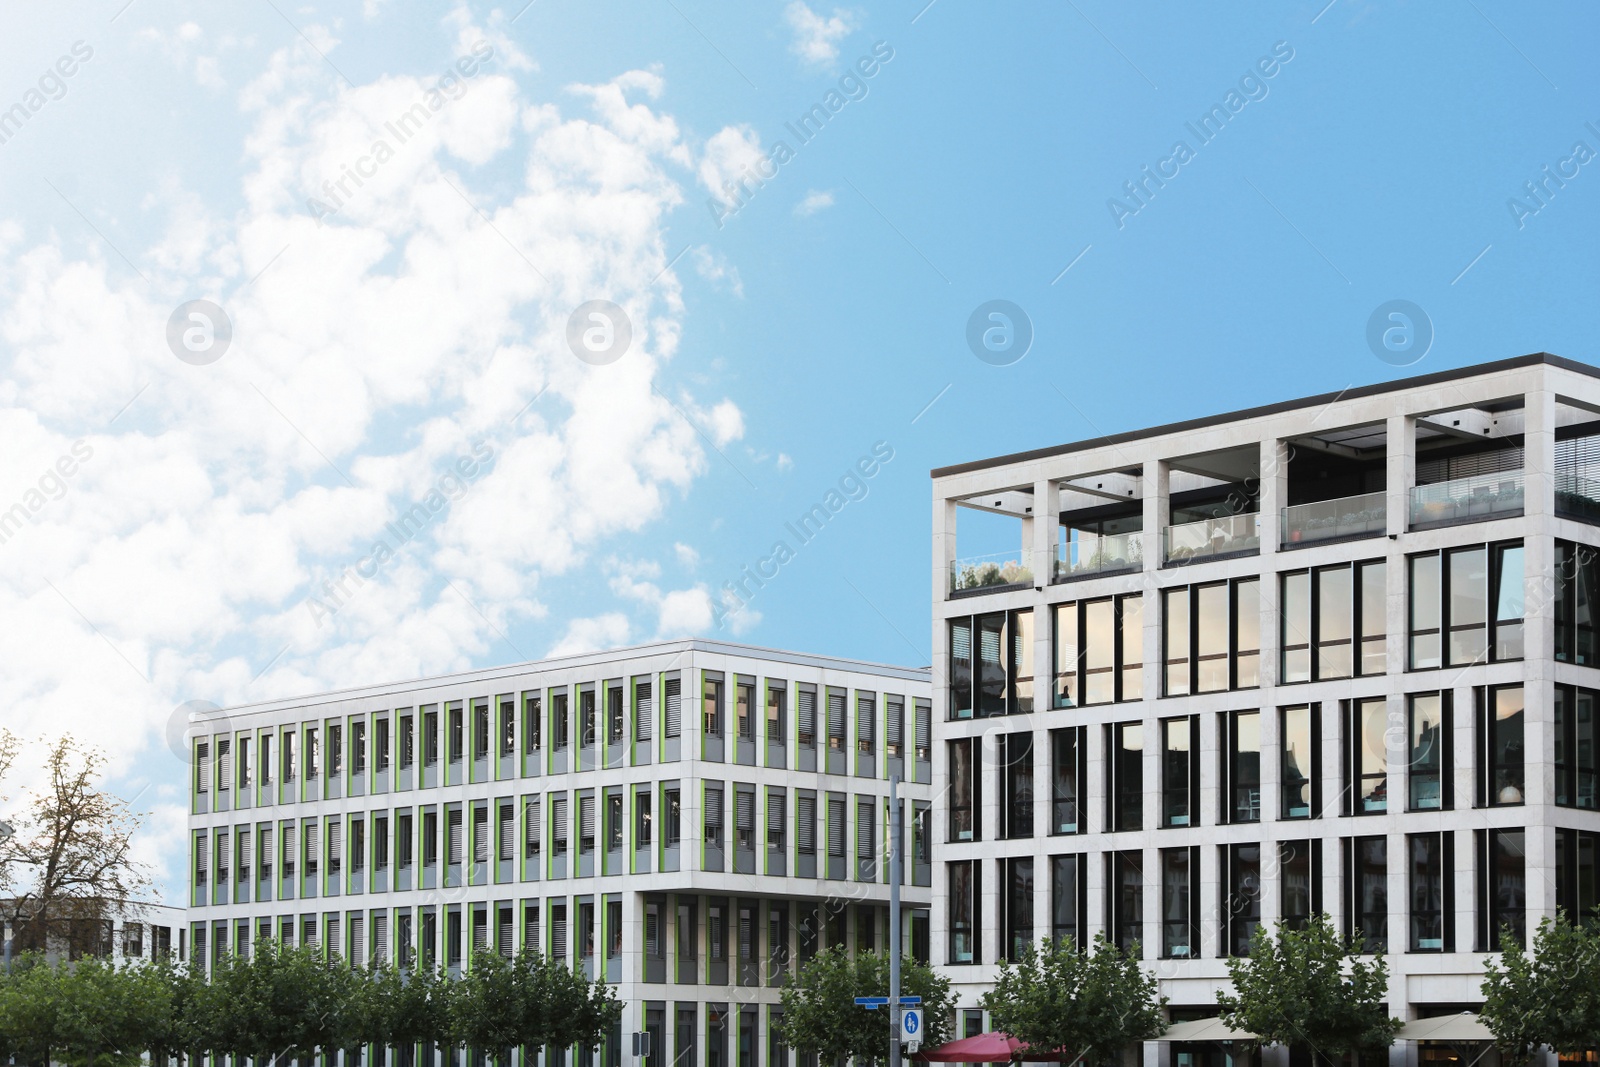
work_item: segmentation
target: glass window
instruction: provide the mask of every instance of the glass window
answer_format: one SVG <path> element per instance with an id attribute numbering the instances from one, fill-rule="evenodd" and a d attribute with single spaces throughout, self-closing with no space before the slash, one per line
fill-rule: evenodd
<path id="1" fill-rule="evenodd" d="M 1034 705 L 1033 670 L 1034 640 L 1033 615 L 1031 610 L 1011 611 L 1010 643 L 1011 647 L 1010 714 L 1031 714 Z"/>
<path id="2" fill-rule="evenodd" d="M 1144 795 L 1143 772 L 1143 724 L 1136 722 L 1111 725 L 1112 746 L 1111 789 L 1111 829 L 1116 832 L 1142 829 L 1142 812 Z"/>
<path id="3" fill-rule="evenodd" d="M 1357 589 L 1359 604 L 1360 673 L 1365 676 L 1384 674 L 1387 668 L 1386 641 L 1387 617 L 1386 564 L 1382 560 L 1358 564 L 1359 582 Z"/>
<path id="4" fill-rule="evenodd" d="M 1193 765 L 1197 751 L 1194 734 L 1194 725 L 1189 717 L 1162 720 L 1162 827 L 1190 826 L 1194 811 L 1193 794 L 1197 783 Z"/>
<path id="5" fill-rule="evenodd" d="M 1523 620 L 1525 609 L 1525 564 L 1524 550 L 1521 544 L 1495 545 L 1493 616 L 1493 655 L 1496 660 L 1522 659 L 1524 653 L 1523 638 Z"/>
<path id="6" fill-rule="evenodd" d="M 1353 674 L 1354 598 L 1352 569 L 1349 565 L 1317 569 L 1316 676 L 1320 679 L 1349 678 Z"/>
<path id="7" fill-rule="evenodd" d="M 1319 772 L 1316 753 L 1319 740 L 1316 735 L 1313 710 L 1309 705 L 1282 708 L 1280 715 L 1282 765 L 1280 775 L 1282 793 L 1281 817 L 1285 819 L 1311 818 L 1313 813 L 1315 779 Z"/>
<path id="8" fill-rule="evenodd" d="M 1195 901 L 1192 892 L 1191 881 L 1193 869 L 1191 848 L 1172 848 L 1162 850 L 1162 954 L 1164 958 L 1187 958 L 1196 954 L 1197 941 L 1192 917 Z"/>
<path id="9" fill-rule="evenodd" d="M 1412 695 L 1408 697 L 1408 810 L 1438 810 L 1448 807 L 1444 795 L 1444 770 L 1451 763 L 1444 754 L 1449 742 L 1445 695 L 1434 693 Z"/>
<path id="10" fill-rule="evenodd" d="M 975 839 L 976 823 L 977 780 L 973 754 L 974 738 L 962 738 L 948 742 L 949 772 L 950 776 L 949 841 L 969 841 Z"/>
<path id="11" fill-rule="evenodd" d="M 1490 937 L 1485 948 L 1492 951 L 1498 948 L 1501 931 L 1508 931 L 1516 943 L 1526 945 L 1526 881 L 1525 836 L 1523 831 L 1492 830 L 1488 832 L 1488 884 L 1486 891 Z"/>
<path id="12" fill-rule="evenodd" d="M 1386 838 L 1381 835 L 1348 839 L 1351 867 L 1346 885 L 1353 896 L 1352 906 L 1347 913 L 1352 927 L 1351 936 L 1360 938 L 1363 954 L 1387 951 L 1387 922 L 1388 918 Z"/>
<path id="13" fill-rule="evenodd" d="M 1556 835 L 1556 906 L 1570 917 L 1593 930 L 1600 921 L 1594 910 L 1600 902 L 1600 834 L 1558 828 Z"/>
<path id="14" fill-rule="evenodd" d="M 1437 554 L 1410 557 L 1410 612 L 1409 627 L 1410 667 L 1415 670 L 1440 667 L 1442 662 L 1441 635 L 1441 559 Z"/>
<path id="15" fill-rule="evenodd" d="M 1201 693 L 1228 690 L 1228 659 L 1229 623 L 1228 586 L 1224 584 L 1195 587 L 1195 653 L 1196 665 L 1195 692 Z"/>
<path id="16" fill-rule="evenodd" d="M 1167 697 L 1185 695 L 1190 692 L 1190 633 L 1189 590 L 1185 588 L 1163 590 L 1163 636 L 1164 692 Z"/>
<path id="17" fill-rule="evenodd" d="M 1034 864 L 1032 858 L 1012 858 L 1005 861 L 1007 879 L 1005 924 L 1008 959 L 1018 960 L 1034 942 L 1033 919 L 1033 886 Z"/>
<path id="18" fill-rule="evenodd" d="M 972 861 L 947 863 L 949 882 L 950 931 L 949 960 L 951 964 L 975 963 L 977 929 L 975 921 L 975 865 Z"/>
<path id="19" fill-rule="evenodd" d="M 1231 688 L 1242 689 L 1259 687 L 1260 681 L 1260 579 L 1249 579 L 1235 582 L 1233 586 L 1234 603 L 1233 624 L 1234 677 Z"/>
<path id="20" fill-rule="evenodd" d="M 1250 941 L 1261 920 L 1260 894 L 1261 882 L 1261 846 L 1253 843 L 1226 845 L 1228 867 L 1226 927 L 1228 953 L 1234 956 L 1245 956 L 1249 954 Z"/>
<path id="21" fill-rule="evenodd" d="M 1112 940 L 1124 952 L 1142 958 L 1140 949 L 1143 915 L 1143 893 L 1145 880 L 1142 869 L 1142 853 L 1138 851 L 1110 852 L 1111 868 L 1111 920 Z"/>
<path id="22" fill-rule="evenodd" d="M 1080 831 L 1080 794 L 1084 755 L 1081 726 L 1051 730 L 1052 789 L 1051 798 L 1051 834 L 1072 834 Z"/>
<path id="23" fill-rule="evenodd" d="M 1303 930 L 1308 926 L 1311 915 L 1317 910 L 1314 899 L 1315 873 L 1313 869 L 1313 848 L 1320 843 L 1309 840 L 1279 842 L 1279 856 L 1280 920 L 1288 929 Z"/>
<path id="24" fill-rule="evenodd" d="M 1491 806 L 1522 804 L 1525 798 L 1524 733 L 1524 699 L 1521 685 L 1489 689 L 1489 706 L 1487 720 L 1487 746 L 1489 778 L 1488 802 Z"/>
<path id="25" fill-rule="evenodd" d="M 1350 725 L 1347 735 L 1350 753 L 1351 786 L 1354 798 L 1352 814 L 1364 814 L 1387 811 L 1387 766 L 1386 733 L 1389 725 L 1386 702 L 1382 697 L 1351 702 Z"/>
<path id="26" fill-rule="evenodd" d="M 1115 701 L 1115 664 L 1116 660 L 1114 604 L 1111 599 L 1087 602 L 1083 607 L 1083 704 L 1109 703 Z"/>
<path id="27" fill-rule="evenodd" d="M 1593 611 L 1596 586 L 1600 579 L 1600 554 L 1590 547 L 1557 540 L 1554 595 L 1555 633 L 1555 657 L 1558 661 L 1593 666 L 1598 663 Z"/>
<path id="28" fill-rule="evenodd" d="M 1282 581 L 1281 629 L 1280 640 L 1282 651 L 1282 682 L 1287 683 L 1311 681 L 1311 593 L 1310 572 L 1284 574 Z"/>
<path id="29" fill-rule="evenodd" d="M 1075 946 L 1084 944 L 1080 918 L 1083 904 L 1083 881 L 1081 869 L 1082 857 L 1077 855 L 1051 857 L 1051 897 L 1052 919 L 1051 937 L 1058 942 L 1064 938 L 1070 938 Z"/>
<path id="30" fill-rule="evenodd" d="M 1486 660 L 1488 656 L 1487 621 L 1488 563 L 1487 551 L 1482 545 L 1448 551 L 1446 560 L 1449 588 L 1447 662 L 1452 665 L 1470 664 Z"/>
<path id="31" fill-rule="evenodd" d="M 973 714 L 973 701 L 972 678 L 973 673 L 972 650 L 972 627 L 970 619 L 951 620 L 949 634 L 950 680 L 950 700 L 949 717 L 953 719 L 971 718 Z"/>
<path id="32" fill-rule="evenodd" d="M 1555 688 L 1554 715 L 1554 751 L 1556 804 L 1591 809 L 1596 809 L 1596 769 L 1595 691 L 1558 684 Z"/>
<path id="33" fill-rule="evenodd" d="M 1033 809 L 1033 734 L 1029 732 L 1006 735 L 1002 739 L 1004 767 L 1005 803 L 1003 814 L 1003 836 L 1009 838 L 1027 838 L 1033 835 L 1034 814 Z"/>
<path id="34" fill-rule="evenodd" d="M 951 620 L 949 624 L 950 688 L 949 719 L 1031 713 L 1033 706 L 1033 623 L 1031 609 Z"/>
<path id="35" fill-rule="evenodd" d="M 1099 600 L 1061 604 L 1054 607 L 1055 677 L 1053 700 L 1054 707 L 1071 707 L 1139 699 L 1142 689 L 1142 597 L 1137 594 Z"/>
<path id="36" fill-rule="evenodd" d="M 1082 652 L 1078 634 L 1079 605 L 1075 603 L 1057 604 L 1053 609 L 1054 627 L 1055 676 L 1053 703 L 1056 708 L 1076 707 L 1082 703 L 1079 686 Z"/>
<path id="37" fill-rule="evenodd" d="M 1261 819 L 1260 777 L 1260 715 L 1258 711 L 1228 713 L 1228 733 L 1229 820 L 1236 823 L 1257 822 Z"/>
<path id="38" fill-rule="evenodd" d="M 1408 835 L 1409 889 L 1409 949 L 1414 952 L 1446 951 L 1446 871 L 1454 872 L 1444 861 L 1444 836 L 1437 833 Z"/>
<path id="39" fill-rule="evenodd" d="M 1117 598 L 1117 606 L 1120 628 L 1121 666 L 1118 683 L 1120 689 L 1119 700 L 1132 701 L 1140 699 L 1142 694 L 1143 630 L 1143 597 L 1136 594 Z"/>
<path id="40" fill-rule="evenodd" d="M 976 700 L 975 714 L 981 716 L 1002 715 L 1006 713 L 1007 679 L 1005 648 L 1006 640 L 1006 614 L 1000 613 L 976 617 L 974 621 L 977 653 Z"/>

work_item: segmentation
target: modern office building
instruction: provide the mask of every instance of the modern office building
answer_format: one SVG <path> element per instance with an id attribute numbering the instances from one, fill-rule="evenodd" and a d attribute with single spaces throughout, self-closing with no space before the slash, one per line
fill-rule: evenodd
<path id="1" fill-rule="evenodd" d="M 1600 845 L 1595 733 L 1600 661 L 1592 615 L 1600 508 L 1600 369 L 1539 354 L 934 470 L 933 549 L 936 850 L 932 952 L 961 993 L 964 1034 L 985 1024 L 977 1003 L 1004 957 L 1046 935 L 1140 944 L 1178 1021 L 1213 1015 L 1228 956 L 1243 953 L 1259 923 L 1302 923 L 1319 910 L 1389 960 L 1391 1012 L 1406 1021 L 1477 1008 L 1485 956 L 1504 928 L 1525 939 L 1543 915 L 1595 905 Z M 1168 1063 L 1171 1043 L 1151 1042 L 1144 1062 Z M 1396 1064 L 1418 1054 L 1399 1044 Z"/>
<path id="2" fill-rule="evenodd" d="M 627 1033 L 650 1031 L 654 1051 L 643 1067 L 752 1067 L 789 1061 L 780 1041 L 779 989 L 811 955 L 835 943 L 868 950 L 888 946 L 888 779 L 899 774 L 905 852 L 903 933 L 908 947 L 926 954 L 929 941 L 930 672 L 698 640 L 685 640 L 227 709 L 192 721 L 190 959 L 209 966 L 226 951 L 244 956 L 264 937 L 310 946 L 359 966 L 383 960 L 405 967 L 432 960 L 459 974 L 477 949 L 512 953 L 531 946 L 613 985 L 624 1006 L 622 1025 L 597 1054 L 606 1067 L 621 1067 Z M 545 1067 L 572 1057 L 546 1049 Z"/>
<path id="3" fill-rule="evenodd" d="M 0 920 L 0 957 L 10 961 L 25 952 L 43 952 L 47 958 L 72 960 L 87 956 L 97 956 L 123 962 L 149 961 L 175 951 L 181 959 L 186 953 L 186 909 L 148 901 L 112 901 L 99 918 L 69 918 L 44 925 L 26 921 Z M 19 909 L 15 898 L 3 902 L 4 915 L 28 914 L 28 908 Z"/>

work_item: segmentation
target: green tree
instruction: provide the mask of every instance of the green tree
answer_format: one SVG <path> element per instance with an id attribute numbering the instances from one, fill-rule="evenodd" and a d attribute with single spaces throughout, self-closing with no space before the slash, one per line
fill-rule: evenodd
<path id="1" fill-rule="evenodd" d="M 1534 938 L 1531 956 L 1507 930 L 1501 933 L 1499 962 L 1491 957 L 1486 962 L 1482 989 L 1485 1001 L 1479 1017 L 1494 1034 L 1503 1059 L 1510 1063 L 1526 1063 L 1543 1044 L 1570 1055 L 1600 1049 L 1600 940 L 1592 926 L 1572 924 L 1562 912 L 1542 920 Z"/>
<path id="2" fill-rule="evenodd" d="M 458 1043 L 486 1051 L 500 1059 L 514 1047 L 549 1045 L 561 1048 L 598 1046 L 611 1029 L 620 1023 L 621 1007 L 609 988 L 541 954 L 525 950 L 511 959 L 492 952 L 476 952 L 470 969 L 460 978 L 452 1004 L 452 1032 Z"/>
<path id="3" fill-rule="evenodd" d="M 1257 1035 L 1256 1045 L 1278 1044 L 1301 1048 L 1334 1061 L 1351 1052 L 1388 1048 L 1403 1023 L 1387 1014 L 1383 1006 L 1388 997 L 1387 965 L 1380 952 L 1370 963 L 1362 960 L 1360 938 L 1340 939 L 1326 914 L 1317 914 L 1302 931 L 1278 925 L 1275 936 L 1259 926 L 1252 937 L 1249 957 L 1226 960 L 1234 991 L 1217 994 L 1221 1020 L 1230 1027 Z"/>
<path id="4" fill-rule="evenodd" d="M 852 1003 L 857 996 L 883 996 L 889 993 L 890 958 L 887 953 L 859 953 L 853 958 L 837 945 L 813 958 L 799 972 L 796 982 L 782 991 L 784 1037 L 790 1047 L 818 1052 L 825 1063 L 839 1056 L 853 1058 L 859 1067 L 887 1061 L 891 1024 L 889 1010 L 870 1011 Z M 912 958 L 901 957 L 901 994 L 921 996 L 925 1031 L 922 1041 L 929 1046 L 942 1044 L 951 1037 L 951 1022 L 956 1006 L 948 980 Z"/>
<path id="5" fill-rule="evenodd" d="M 457 993 L 456 983 L 449 981 L 437 968 L 418 966 L 404 971 L 388 966 L 380 967 L 374 976 L 374 1010 L 369 1018 L 372 1029 L 368 1039 L 399 1050 L 399 1067 L 415 1067 L 419 1046 L 453 1046 L 457 1043 L 452 1031 L 455 1015 L 453 1001 Z"/>
<path id="6" fill-rule="evenodd" d="M 0 1033 L 4 1034 L 17 1061 L 30 1067 L 48 1067 L 61 1045 L 61 1031 L 59 1025 L 61 997 L 60 986 L 61 972 L 37 953 L 27 953 L 13 961 L 12 972 L 0 986 Z"/>
<path id="7" fill-rule="evenodd" d="M 211 1053 L 254 1056 L 265 1062 L 276 1056 L 311 1056 L 314 1051 L 346 1048 L 352 1041 L 352 1005 L 357 997 L 356 984 L 362 980 L 340 961 L 324 961 L 315 949 L 307 947 L 289 948 L 269 939 L 258 943 L 248 961 L 226 954 L 213 964 L 211 978 L 198 992 L 191 1009 L 193 1047 Z"/>
<path id="8" fill-rule="evenodd" d="M 1003 962 L 992 991 L 981 997 L 981 1005 L 992 1013 L 994 1029 L 1008 1034 L 1040 1054 L 1058 1058 L 1062 1063 L 1109 1061 L 1135 1042 L 1157 1038 L 1167 1029 L 1156 977 L 1143 970 L 1135 953 L 1127 953 L 1097 934 L 1091 952 L 1080 952 L 1069 937 L 1028 946 L 1016 962 Z"/>
<path id="9" fill-rule="evenodd" d="M 86 956 L 73 963 L 59 963 L 56 990 L 58 997 L 56 1031 L 59 1061 L 83 1067 L 121 1067 L 138 1063 L 164 1030 L 171 1011 L 171 993 L 160 976 L 142 964 L 118 966 L 109 959 Z"/>

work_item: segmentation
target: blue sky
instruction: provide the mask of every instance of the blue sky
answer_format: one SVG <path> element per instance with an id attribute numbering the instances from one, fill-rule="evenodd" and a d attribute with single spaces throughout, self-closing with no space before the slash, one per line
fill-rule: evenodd
<path id="1" fill-rule="evenodd" d="M 1600 14 L 1583 5 L 1291 3 L 1138 8 L 1086 0 L 1050 5 L 612 2 L 408 7 L 391 2 L 229 5 L 115 1 L 27 11 L 0 43 L 0 128 L 0 423 L 0 514 L 20 503 L 28 523 L 0 542 L 0 599 L 14 637 L 0 653 L 6 725 L 30 737 L 72 728 L 112 750 L 122 789 L 152 813 L 140 848 L 165 878 L 182 847 L 181 769 L 163 738 L 174 708 L 191 699 L 227 704 L 690 633 L 908 664 L 928 657 L 929 467 L 1539 350 L 1594 360 L 1600 112 L 1592 50 Z M 1034 334 L 1027 356 L 1004 367 L 978 359 L 966 341 L 969 315 L 991 299 L 1020 306 Z M 566 344 L 567 318 L 591 299 L 626 308 L 634 336 L 615 363 L 585 363 Z M 166 336 L 173 309 L 200 298 L 221 306 L 234 332 L 220 359 L 182 362 Z M 1368 347 L 1368 318 L 1391 299 L 1421 307 L 1434 339 L 1409 369 Z M 878 449 L 872 471 L 821 534 L 798 548 L 784 529 Z M 796 551 L 740 612 L 723 589 L 782 539 Z M 419 501 L 418 533 L 383 561 L 372 548 Z M 790 128 L 817 104 L 829 118 L 803 142 Z M 384 124 L 424 106 L 403 144 Z M 1228 119 L 1204 140 L 1193 129 L 1218 104 Z M 371 182 L 331 192 L 357 166 Z M 769 176 L 728 192 L 748 166 Z"/>

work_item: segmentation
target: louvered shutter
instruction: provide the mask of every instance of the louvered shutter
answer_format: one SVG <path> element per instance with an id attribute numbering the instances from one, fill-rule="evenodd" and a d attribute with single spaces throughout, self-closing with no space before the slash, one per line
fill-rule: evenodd
<path id="1" fill-rule="evenodd" d="M 919 701 L 915 706 L 915 732 L 916 758 L 925 761 L 929 758 L 930 750 L 931 718 L 931 706 Z"/>
<path id="2" fill-rule="evenodd" d="M 330 916 L 326 921 L 324 934 L 328 952 L 336 955 L 342 951 L 341 930 L 340 919 L 336 916 Z"/>
<path id="3" fill-rule="evenodd" d="M 372 923 L 373 950 L 370 963 L 377 964 L 387 962 L 389 958 L 388 915 L 384 912 L 374 912 Z"/>
<path id="4" fill-rule="evenodd" d="M 508 803 L 500 804 L 499 811 L 498 857 L 500 861 L 508 861 L 514 859 L 514 806 Z"/>
<path id="5" fill-rule="evenodd" d="M 225 830 L 217 836 L 216 852 L 217 881 L 220 885 L 229 881 L 230 867 L 229 859 L 230 851 L 230 833 Z"/>
<path id="6" fill-rule="evenodd" d="M 593 849 L 595 834 L 595 798 L 591 795 L 579 797 L 580 847 L 586 850 Z"/>
<path id="7" fill-rule="evenodd" d="M 816 693 L 810 690 L 801 690 L 798 695 L 798 726 L 799 744 L 808 747 L 815 745 L 816 725 Z"/>
<path id="8" fill-rule="evenodd" d="M 842 742 L 845 736 L 846 722 L 846 704 L 844 694 L 831 692 L 827 695 L 828 709 L 828 727 L 830 743 L 830 747 L 838 747 L 831 744 L 835 741 Z"/>
<path id="9" fill-rule="evenodd" d="M 953 660 L 964 662 L 971 662 L 971 632 L 970 623 L 960 622 L 952 625 L 952 643 L 951 654 Z"/>
<path id="10" fill-rule="evenodd" d="M 769 846 L 779 848 L 783 845 L 786 801 L 786 792 L 780 791 L 769 791 L 767 795 L 767 830 Z"/>
<path id="11" fill-rule="evenodd" d="M 858 740 L 862 751 L 869 752 L 873 750 L 875 739 L 875 724 L 876 708 L 875 699 L 870 697 L 863 697 L 858 704 Z"/>
<path id="12" fill-rule="evenodd" d="M 540 912 L 537 904 L 525 906 L 524 915 L 524 944 L 527 949 L 533 952 L 542 953 L 543 949 L 540 943 Z"/>
<path id="13" fill-rule="evenodd" d="M 328 823 L 328 842 L 330 862 L 330 871 L 336 874 L 341 871 L 343 858 L 342 845 L 342 823 L 336 819 Z"/>
<path id="14" fill-rule="evenodd" d="M 723 942 L 723 917 L 721 908 L 712 908 L 709 915 L 708 926 L 708 938 L 709 952 L 712 959 L 724 959 Z"/>
<path id="15" fill-rule="evenodd" d="M 749 909 L 740 909 L 738 920 L 739 954 L 740 959 L 747 960 L 753 958 L 753 942 L 754 938 L 753 923 L 753 917 Z"/>
<path id="16" fill-rule="evenodd" d="M 559 912 L 553 917 L 552 930 L 552 955 L 560 960 L 567 960 L 567 924 L 564 912 Z"/>
<path id="17" fill-rule="evenodd" d="M 722 839 L 723 799 L 723 787 L 716 786 L 705 789 L 705 803 L 706 809 L 704 815 L 706 842 L 720 846 Z"/>
<path id="18" fill-rule="evenodd" d="M 666 683 L 666 692 L 665 696 L 666 712 L 665 738 L 679 738 L 681 729 L 681 690 L 680 679 L 669 679 Z"/>
<path id="19" fill-rule="evenodd" d="M 754 825 L 754 797 L 753 793 L 741 790 L 736 795 L 736 812 L 737 828 L 742 834 L 753 831 Z"/>
<path id="20" fill-rule="evenodd" d="M 514 926 L 509 922 L 500 922 L 497 929 L 497 951 L 502 957 L 509 958 L 514 955 L 514 947 L 513 943 L 514 933 Z"/>
<path id="21" fill-rule="evenodd" d="M 816 850 L 815 832 L 816 828 L 816 797 L 802 796 L 798 800 L 798 820 L 799 850 L 802 854 L 814 855 Z"/>
<path id="22" fill-rule="evenodd" d="M 635 740 L 646 743 L 652 739 L 654 710 L 653 692 L 651 682 L 639 682 L 636 687 L 636 705 Z"/>
<path id="23" fill-rule="evenodd" d="M 474 863 L 488 863 L 488 823 L 486 810 L 474 809 L 473 814 L 473 829 Z"/>
<path id="24" fill-rule="evenodd" d="M 530 858 L 538 856 L 541 851 L 542 828 L 540 817 L 540 798 L 534 797 L 527 802 L 527 806 L 525 838 L 525 857 Z"/>
<path id="25" fill-rule="evenodd" d="M 210 789 L 211 763 L 209 743 L 202 742 L 196 745 L 199 765 L 196 787 L 199 793 L 208 793 Z"/>
<path id="26" fill-rule="evenodd" d="M 843 799 L 829 799 L 828 806 L 828 814 L 829 856 L 845 857 L 845 805 Z"/>
<path id="27" fill-rule="evenodd" d="M 239 836 L 237 855 L 237 862 L 238 870 L 237 879 L 239 883 L 248 883 L 251 877 L 252 863 L 251 835 L 249 830 L 241 830 Z"/>
<path id="28" fill-rule="evenodd" d="M 269 881 L 272 875 L 273 855 L 273 849 L 272 832 L 270 828 L 263 827 L 258 834 L 259 838 L 258 857 L 260 881 Z"/>
<path id="29" fill-rule="evenodd" d="M 462 811 L 458 808 L 450 811 L 447 816 L 448 826 L 447 864 L 456 865 L 462 862 Z"/>
<path id="30" fill-rule="evenodd" d="M 297 854 L 295 826 L 291 824 L 283 827 L 282 833 L 281 850 L 284 878 L 290 878 L 294 877 Z"/>
<path id="31" fill-rule="evenodd" d="M 487 915 L 483 912 L 474 912 L 471 919 L 473 927 L 472 934 L 472 945 L 475 953 L 486 951 L 488 944 Z"/>
<path id="32" fill-rule="evenodd" d="M 364 919 L 362 915 L 357 914 L 350 917 L 351 950 L 351 963 L 363 963 L 367 957 L 367 950 Z"/>
<path id="33" fill-rule="evenodd" d="M 558 852 L 565 852 L 568 841 L 569 827 L 567 814 L 568 808 L 568 800 L 564 797 L 553 800 L 552 813 L 554 825 L 554 838 Z"/>
<path id="34" fill-rule="evenodd" d="M 871 805 L 867 804 L 859 804 L 857 815 L 857 859 L 869 859 L 875 854 L 875 827 Z"/>
<path id="35" fill-rule="evenodd" d="M 230 739 L 218 741 L 219 773 L 219 789 L 225 791 L 231 789 L 233 763 Z"/>
<path id="36" fill-rule="evenodd" d="M 319 833 L 319 827 L 317 823 L 313 822 L 305 825 L 306 874 L 311 875 L 316 874 L 320 866 Z"/>
<path id="37" fill-rule="evenodd" d="M 904 707 L 902 699 L 896 698 L 891 698 L 886 702 L 887 710 L 887 745 L 890 753 L 895 756 L 903 756 Z"/>
<path id="38" fill-rule="evenodd" d="M 197 884 L 203 886 L 207 884 L 209 877 L 209 833 L 202 832 L 196 839 L 195 850 L 195 867 Z"/>
<path id="39" fill-rule="evenodd" d="M 650 957 L 657 957 L 661 956 L 660 931 L 660 915 L 653 906 L 646 909 L 645 924 L 646 955 Z"/>

